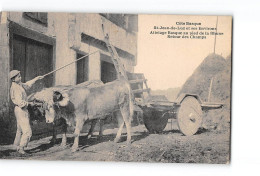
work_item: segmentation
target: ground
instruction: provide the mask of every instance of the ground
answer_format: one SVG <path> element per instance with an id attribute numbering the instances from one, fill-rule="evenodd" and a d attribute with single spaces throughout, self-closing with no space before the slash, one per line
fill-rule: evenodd
<path id="1" fill-rule="evenodd" d="M 151 162 L 174 163 L 219 163 L 224 164 L 229 163 L 230 143 L 230 131 L 221 131 L 200 129 L 197 134 L 189 137 L 182 134 L 177 129 L 174 122 L 170 120 L 163 133 L 157 134 L 150 134 L 147 130 L 144 125 L 140 125 L 132 127 L 132 144 L 128 146 L 125 141 L 126 139 L 126 135 L 125 130 L 121 142 L 117 143 L 113 143 L 117 129 L 105 129 L 103 138 L 99 138 L 96 132 L 92 138 L 88 139 L 87 140 L 86 133 L 83 133 L 80 138 L 79 151 L 73 153 L 70 148 L 71 148 L 73 141 L 71 134 L 68 139 L 68 144 L 64 149 L 59 146 L 61 142 L 60 135 L 55 145 L 51 144 L 50 141 L 51 137 L 48 137 L 38 140 L 31 141 L 28 146 L 27 154 L 23 156 L 14 151 L 11 145 L 0 146 L 0 158 L 5 159 L 16 159 L 39 160 L 66 160 L 89 161 L 111 161 L 134 162 Z"/>

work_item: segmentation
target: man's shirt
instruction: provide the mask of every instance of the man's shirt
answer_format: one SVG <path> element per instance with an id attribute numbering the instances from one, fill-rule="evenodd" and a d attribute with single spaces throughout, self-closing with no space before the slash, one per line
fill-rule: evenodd
<path id="1" fill-rule="evenodd" d="M 10 96 L 13 103 L 21 108 L 28 106 L 28 103 L 26 91 L 31 88 L 31 87 L 33 83 L 33 81 L 29 81 L 25 83 L 16 84 L 18 83 L 12 82 L 12 84 L 10 90 Z"/>

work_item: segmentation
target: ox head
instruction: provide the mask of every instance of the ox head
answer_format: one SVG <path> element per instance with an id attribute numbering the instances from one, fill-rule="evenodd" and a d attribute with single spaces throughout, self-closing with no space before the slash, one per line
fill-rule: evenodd
<path id="1" fill-rule="evenodd" d="M 53 94 L 52 101 L 51 103 L 47 103 L 44 109 L 45 109 L 45 113 L 46 123 L 53 123 L 55 119 L 55 118 L 59 118 L 57 114 L 57 111 L 60 111 L 60 106 L 63 107 L 68 105 L 69 101 L 68 95 L 67 94 L 63 94 L 58 91 L 54 91 Z"/>

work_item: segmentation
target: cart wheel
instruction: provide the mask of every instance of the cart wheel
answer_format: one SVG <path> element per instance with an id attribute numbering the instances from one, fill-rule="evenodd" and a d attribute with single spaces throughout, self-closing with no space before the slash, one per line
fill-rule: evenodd
<path id="1" fill-rule="evenodd" d="M 164 112 L 158 111 L 153 108 L 146 107 L 141 109 L 143 109 L 143 117 L 144 123 L 147 129 L 150 133 L 158 133 L 163 131 L 166 126 L 168 121 L 169 115 L 167 112 Z"/>
<path id="2" fill-rule="evenodd" d="M 187 96 L 181 103 L 181 107 L 180 105 L 179 110 L 177 116 L 178 125 L 180 130 L 184 135 L 189 136 L 194 135 L 197 131 L 200 126 L 201 126 L 202 120 L 202 111 L 201 106 L 197 99 L 191 96 Z"/>

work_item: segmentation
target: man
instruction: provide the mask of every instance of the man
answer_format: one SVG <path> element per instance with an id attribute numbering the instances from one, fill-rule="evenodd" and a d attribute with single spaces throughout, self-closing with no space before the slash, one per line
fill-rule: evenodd
<path id="1" fill-rule="evenodd" d="M 17 151 L 21 154 L 25 154 L 24 148 L 27 147 L 27 146 L 32 135 L 32 133 L 29 120 L 29 114 L 27 108 L 29 104 L 34 105 L 32 103 L 28 102 L 27 97 L 26 90 L 30 89 L 31 87 L 36 81 L 44 78 L 43 76 L 39 76 L 25 83 L 21 83 L 21 76 L 20 71 L 16 70 L 12 70 L 10 73 L 10 78 L 12 82 L 11 88 L 10 89 L 10 93 L 11 99 L 15 106 L 14 112 L 16 117 L 17 123 L 17 129 L 16 136 L 14 142 L 14 146 L 16 146 Z"/>

